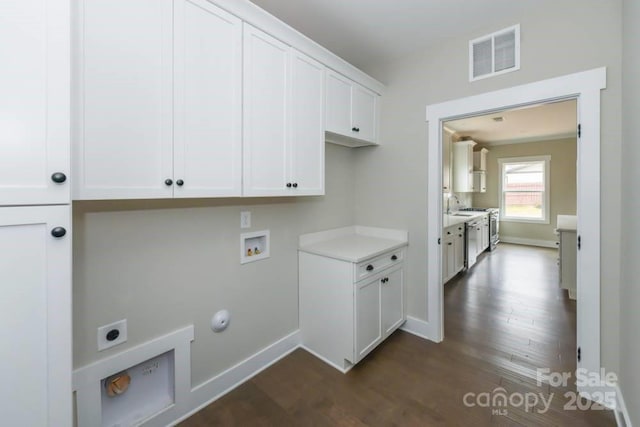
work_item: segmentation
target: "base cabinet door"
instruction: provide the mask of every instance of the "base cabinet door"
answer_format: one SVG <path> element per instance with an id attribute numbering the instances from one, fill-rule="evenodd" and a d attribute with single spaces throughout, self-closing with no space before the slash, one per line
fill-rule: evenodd
<path id="1" fill-rule="evenodd" d="M 389 335 L 404 321 L 404 313 L 403 294 L 404 290 L 403 275 L 403 270 L 399 268 L 387 273 L 381 281 L 381 294 L 382 330 L 384 338 Z"/>
<path id="2" fill-rule="evenodd" d="M 71 353 L 71 255 L 70 210 L 69 206 L 49 206 L 45 207 L 24 207 L 0 208 L 0 264 L 2 295 L 0 299 L 0 340 L 4 343 L 0 352 L 0 362 L 4 368 L 0 391 L 0 409 L 4 425 L 19 426 L 72 426 Z"/>
<path id="3" fill-rule="evenodd" d="M 356 353 L 354 362 L 358 361 L 372 350 L 382 340 L 381 325 L 381 278 L 370 281 L 364 281 L 356 285 L 355 312 L 356 320 L 355 318 Z"/>
<path id="4" fill-rule="evenodd" d="M 454 241 L 454 252 L 455 267 L 454 269 L 456 274 L 461 271 L 464 267 L 465 249 L 465 245 L 464 230 L 458 232 L 455 236 Z"/>

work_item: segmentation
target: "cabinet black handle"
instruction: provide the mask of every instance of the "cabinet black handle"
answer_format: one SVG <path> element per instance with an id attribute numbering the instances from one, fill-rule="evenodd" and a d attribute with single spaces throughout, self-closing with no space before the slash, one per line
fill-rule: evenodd
<path id="1" fill-rule="evenodd" d="M 184 185 L 184 181 L 182 179 L 178 179 L 176 182 L 177 187 L 178 186 L 182 186 Z"/>
<path id="2" fill-rule="evenodd" d="M 477 228 L 477 231 L 480 231 L 480 228 Z"/>
<path id="3" fill-rule="evenodd" d="M 287 188 L 291 188 L 292 187 L 292 183 L 287 183 L 286 186 Z"/>
<path id="4" fill-rule="evenodd" d="M 373 265 L 368 265 L 366 268 L 367 271 L 372 271 L 374 269 Z"/>
<path id="5" fill-rule="evenodd" d="M 166 186 L 171 186 L 173 183 L 174 182 L 170 179 L 166 179 L 164 182 Z"/>
<path id="6" fill-rule="evenodd" d="M 354 127 L 353 126 L 352 131 L 357 132 L 361 131 L 360 130 L 358 127 Z"/>
<path id="7" fill-rule="evenodd" d="M 462 237 L 462 234 L 457 235 L 460 237 Z"/>
<path id="8" fill-rule="evenodd" d="M 56 172 L 51 175 L 51 180 L 56 183 L 60 184 L 65 182 L 67 178 L 65 174 L 61 172 Z"/>
<path id="9" fill-rule="evenodd" d="M 298 186 L 298 183 L 294 183 L 291 185 L 295 188 L 299 187 Z"/>
<path id="10" fill-rule="evenodd" d="M 392 255 L 391 260 L 393 261 L 395 261 L 399 258 L 395 255 Z"/>
<path id="11" fill-rule="evenodd" d="M 381 280 L 382 283 L 387 283 L 389 280 L 389 278 L 384 278 L 382 279 Z"/>
<path id="12" fill-rule="evenodd" d="M 452 242 L 448 242 L 448 245 L 452 245 Z"/>
<path id="13" fill-rule="evenodd" d="M 449 231 L 447 231 L 447 234 L 449 235 L 452 233 Z"/>
<path id="14" fill-rule="evenodd" d="M 51 234 L 53 237 L 60 238 L 66 235 L 66 229 L 63 227 L 56 227 L 52 229 Z"/>

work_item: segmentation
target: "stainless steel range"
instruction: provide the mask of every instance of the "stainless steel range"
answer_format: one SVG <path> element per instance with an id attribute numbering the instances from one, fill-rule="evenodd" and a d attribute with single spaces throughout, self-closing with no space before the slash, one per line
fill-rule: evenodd
<path id="1" fill-rule="evenodd" d="M 485 208 L 472 207 L 468 208 L 459 209 L 462 211 L 483 212 L 489 213 L 489 250 L 491 251 L 495 250 L 496 247 L 499 242 L 499 208 Z"/>

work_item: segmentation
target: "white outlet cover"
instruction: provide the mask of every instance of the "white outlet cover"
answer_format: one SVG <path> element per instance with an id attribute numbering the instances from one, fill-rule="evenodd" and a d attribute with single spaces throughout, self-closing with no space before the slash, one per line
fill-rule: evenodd
<path id="1" fill-rule="evenodd" d="M 128 320 L 125 319 L 106 325 L 99 327 L 97 331 L 97 335 L 98 351 L 102 351 L 112 347 L 123 343 L 127 341 L 127 321 Z M 111 341 L 107 340 L 107 334 L 113 330 L 118 330 L 119 334 L 117 338 Z"/>
<path id="2" fill-rule="evenodd" d="M 241 213 L 240 220 L 240 224 L 241 228 L 245 229 L 251 227 L 251 212 L 249 211 L 242 211 Z"/>

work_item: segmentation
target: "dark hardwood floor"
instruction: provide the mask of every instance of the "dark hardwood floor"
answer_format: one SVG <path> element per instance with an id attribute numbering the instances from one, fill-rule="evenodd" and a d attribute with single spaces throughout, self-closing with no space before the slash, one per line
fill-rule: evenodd
<path id="1" fill-rule="evenodd" d="M 615 426 L 613 412 L 602 410 L 566 410 L 565 405 L 572 402 L 564 394 L 576 392 L 573 383 L 560 388 L 537 382 L 537 368 L 548 368 L 553 372 L 571 372 L 575 370 L 576 303 L 558 288 L 557 250 L 500 244 L 496 251 L 483 255 L 471 271 L 454 279 L 445 286 L 445 340 L 438 345 L 399 330 L 345 376 L 303 350 L 296 351 L 182 423 L 181 427 L 214 426 L 485 426 Z M 505 407 L 497 399 L 491 407 L 491 400 L 501 393 L 509 399 Z M 528 399 L 532 406 L 527 410 L 521 399 Z"/>

